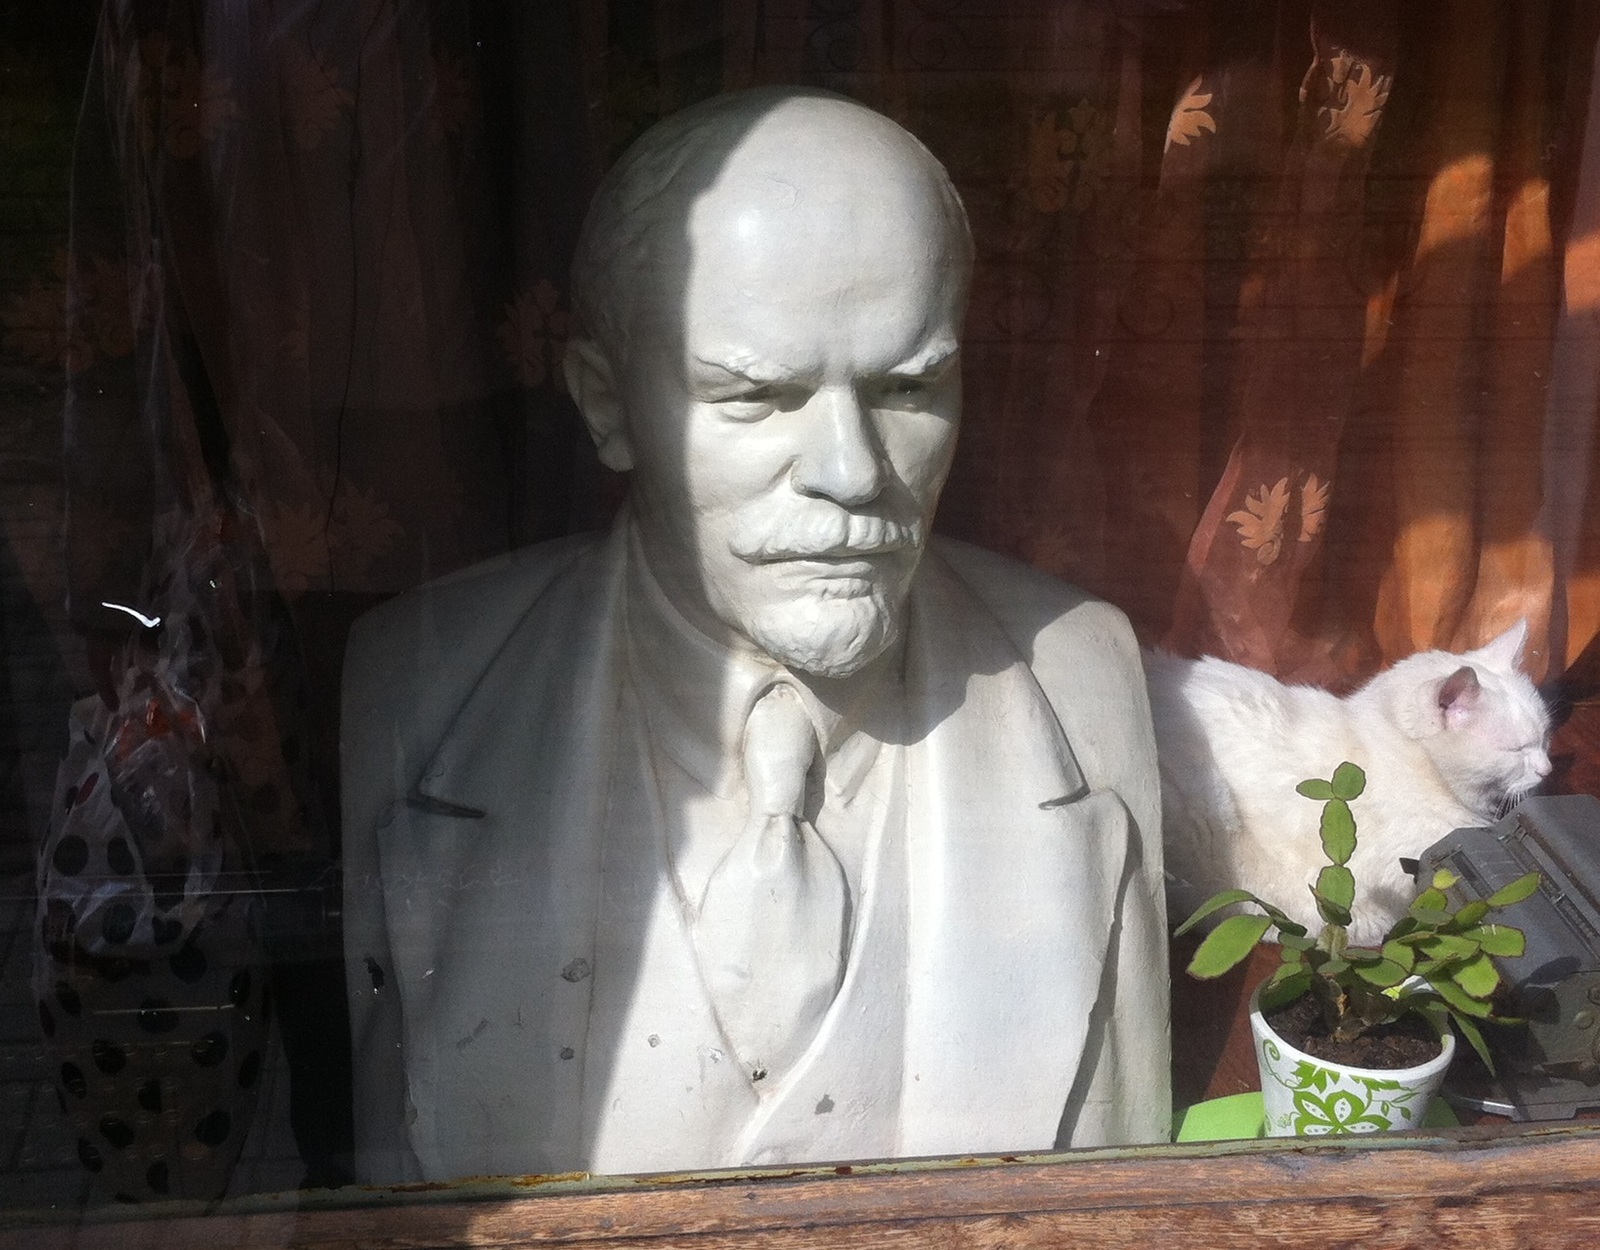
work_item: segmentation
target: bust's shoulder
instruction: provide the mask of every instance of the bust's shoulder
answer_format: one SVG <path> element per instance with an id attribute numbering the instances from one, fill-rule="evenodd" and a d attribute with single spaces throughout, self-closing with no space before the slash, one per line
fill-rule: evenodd
<path id="1" fill-rule="evenodd" d="M 1120 609 L 1080 588 L 1017 561 L 959 540 L 936 538 L 929 548 L 977 597 L 1034 666 L 1052 661 L 1079 664 L 1086 662 L 1108 663 L 1119 669 L 1139 665 L 1138 645 L 1126 616 Z"/>
<path id="2" fill-rule="evenodd" d="M 477 676 L 489 665 L 509 637 L 553 587 L 593 566 L 607 549 L 606 534 L 594 532 L 532 545 L 454 572 L 397 596 L 362 615 L 351 630 L 343 672 L 343 697 L 346 708 L 400 718 L 424 716 L 423 709 L 455 706 Z"/>
<path id="3" fill-rule="evenodd" d="M 455 571 L 387 600 L 358 619 L 351 635 L 368 645 L 417 637 L 432 631 L 459 641 L 475 635 L 508 631 L 556 580 L 602 548 L 606 535 L 597 532 L 575 535 L 525 547 Z"/>
<path id="4" fill-rule="evenodd" d="M 929 549 L 963 584 L 999 626 L 1028 667 L 1054 711 L 1090 786 L 1117 790 L 1143 827 L 1156 828 L 1155 749 L 1146 688 L 1136 636 L 1125 614 L 1115 606 L 1075 586 L 1010 559 L 961 542 L 939 538 Z"/>

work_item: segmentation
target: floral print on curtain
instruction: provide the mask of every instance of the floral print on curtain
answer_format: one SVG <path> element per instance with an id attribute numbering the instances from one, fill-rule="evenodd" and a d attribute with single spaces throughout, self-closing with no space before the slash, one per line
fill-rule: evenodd
<path id="1" fill-rule="evenodd" d="M 1589 6 L 1558 2 L 1360 3 L 956 3 L 790 1 L 728 16 L 719 34 L 729 86 L 758 80 L 822 82 L 886 109 L 923 137 L 952 170 L 972 215 L 980 253 L 966 338 L 967 419 L 941 524 L 1092 588 L 1129 611 L 1144 640 L 1188 653 L 1215 653 L 1286 676 L 1342 686 L 1417 648 L 1475 646 L 1526 616 L 1534 672 L 1592 683 L 1600 594 L 1592 591 L 1598 514 L 1589 497 L 1596 368 L 1584 319 L 1563 313 L 1562 277 L 1600 188 L 1585 148 L 1597 21 Z M 658 31 L 700 9 L 688 0 L 657 0 Z"/>
<path id="2" fill-rule="evenodd" d="M 1562 314 L 1573 223 L 1596 193 L 1581 181 L 1596 15 L 1575 3 L 1331 4 L 1064 0 L 1063 4 L 773 0 L 757 7 L 671 0 L 552 5 L 537 15 L 498 4 L 287 6 L 227 30 L 192 4 L 117 3 L 101 51 L 106 134 L 80 158 L 87 194 L 72 255 L 10 302 L 7 340 L 96 376 L 74 403 L 74 580 L 115 585 L 155 483 L 129 463 L 150 458 L 130 394 L 134 337 L 178 306 L 213 385 L 234 473 L 256 511 L 286 591 L 388 592 L 503 546 L 602 519 L 618 492 L 588 457 L 561 380 L 566 255 L 596 173 L 651 121 L 715 90 L 774 80 L 825 84 L 889 111 L 925 139 L 952 170 L 971 210 L 979 251 L 967 337 L 968 421 L 940 524 L 1086 585 L 1129 610 L 1144 639 L 1315 680 L 1347 682 L 1419 646 L 1469 646 L 1528 616 L 1536 666 L 1555 674 L 1578 663 L 1600 627 L 1587 489 L 1582 316 Z M 139 240 L 161 227 L 160 264 L 139 261 Z M 66 300 L 76 311 L 66 322 L 37 313 Z"/>

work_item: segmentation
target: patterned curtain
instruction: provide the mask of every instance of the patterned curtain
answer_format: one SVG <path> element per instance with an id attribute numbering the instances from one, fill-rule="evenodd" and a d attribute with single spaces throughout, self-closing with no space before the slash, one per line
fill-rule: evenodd
<path id="1" fill-rule="evenodd" d="M 653 7 L 662 108 L 685 83 L 686 49 L 719 41 L 725 83 L 810 80 L 856 95 L 900 118 L 949 164 L 970 208 L 981 257 L 967 335 L 968 406 L 962 453 L 943 516 L 946 527 L 1086 585 L 1129 610 L 1145 640 L 1337 686 L 1419 648 L 1475 646 L 1525 616 L 1534 628 L 1529 660 L 1540 675 L 1586 678 L 1600 616 L 1590 475 L 1597 374 L 1594 219 L 1600 212 L 1600 125 L 1587 126 L 1597 17 L 1592 5 L 1459 0 L 1428 7 L 1395 3 L 959 3 L 918 0 L 707 5 L 664 0 Z"/>
<path id="2" fill-rule="evenodd" d="M 1591 74 L 1600 8 L 1573 0 L 1342 0 L 1058 0 L 618 0 L 527 5 L 479 0 L 203 4 L 196 0 L 114 0 L 107 7 L 79 145 L 72 252 L 35 285 L 65 284 L 71 314 L 61 334 L 28 340 L 69 367 L 69 554 L 79 623 L 94 625 L 99 602 L 129 593 L 177 448 L 196 447 L 254 518 L 286 595 L 387 594 L 496 550 L 602 520 L 618 491 L 589 458 L 556 366 L 565 329 L 565 265 L 595 175 L 653 120 L 715 91 L 761 82 L 815 82 L 855 96 L 901 119 L 948 164 L 968 204 L 980 253 L 966 340 L 967 419 L 941 526 L 1085 585 L 1127 609 L 1145 640 L 1338 685 L 1422 646 L 1470 646 L 1527 616 L 1541 675 L 1600 676 L 1600 533 L 1589 487 L 1600 358 L 1600 137 Z"/>

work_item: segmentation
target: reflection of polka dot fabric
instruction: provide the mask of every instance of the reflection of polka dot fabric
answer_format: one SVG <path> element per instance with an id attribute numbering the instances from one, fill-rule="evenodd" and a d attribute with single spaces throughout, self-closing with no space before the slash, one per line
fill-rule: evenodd
<path id="1" fill-rule="evenodd" d="M 135 754 L 141 764 L 160 764 L 163 808 L 180 812 L 189 827 L 207 830 L 204 839 L 183 839 L 161 828 L 132 830 L 125 809 L 114 800 L 103 745 L 117 723 L 96 697 L 75 704 L 70 720 L 68 754 L 59 771 L 52 825 L 41 860 L 40 899 L 66 902 L 74 915 L 76 944 L 93 954 L 118 954 L 129 948 L 162 947 L 190 934 L 204 921 L 218 889 L 228 846 L 218 808 L 219 789 L 214 779 L 190 760 L 188 741 L 177 732 L 141 743 Z M 145 855 L 153 842 L 169 862 L 183 862 L 182 875 L 148 876 Z M 193 849 L 186 855 L 172 853 L 170 845 Z"/>
<path id="2" fill-rule="evenodd" d="M 248 1128 L 262 1063 L 268 1006 L 258 946 L 256 901 L 243 874 L 207 871 L 208 890 L 197 893 L 195 869 L 177 880 L 146 877 L 137 844 L 107 792 L 111 786 L 93 744 L 106 719 L 95 698 L 74 708 L 72 749 L 58 776 L 55 817 L 40 863 L 34 989 L 62 1109 L 78 1133 L 78 1157 L 108 1196 L 127 1201 L 172 1197 L 212 1198 L 223 1194 Z"/>

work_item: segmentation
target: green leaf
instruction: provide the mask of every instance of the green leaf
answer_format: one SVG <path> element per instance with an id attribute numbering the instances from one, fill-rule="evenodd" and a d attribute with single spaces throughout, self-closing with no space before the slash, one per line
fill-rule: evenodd
<path id="1" fill-rule="evenodd" d="M 1491 1074 L 1495 1071 L 1493 1060 L 1482 1034 L 1474 1021 L 1459 1012 L 1451 1011 L 1450 1016 L 1455 1026 L 1472 1046 Z"/>
<path id="2" fill-rule="evenodd" d="M 1353 902 L 1355 894 L 1355 883 L 1353 875 L 1348 868 L 1337 865 L 1328 865 L 1320 871 L 1313 893 L 1321 900 L 1327 901 L 1347 913 Z"/>
<path id="3" fill-rule="evenodd" d="M 1475 999 L 1488 999 L 1500 982 L 1499 972 L 1490 956 L 1480 954 L 1475 958 L 1461 965 L 1453 976 L 1454 983 Z"/>
<path id="4" fill-rule="evenodd" d="M 1441 998 L 1456 1012 L 1479 1018 L 1489 1018 L 1493 1012 L 1490 1004 L 1471 997 L 1452 981 L 1440 980 L 1431 983 L 1433 991 Z"/>
<path id="5" fill-rule="evenodd" d="M 1431 882 L 1432 888 L 1443 891 L 1447 891 L 1459 882 L 1461 878 L 1449 870 L 1440 868 L 1436 871 Z"/>
<path id="6" fill-rule="evenodd" d="M 1442 909 L 1421 907 L 1415 901 L 1410 908 L 1410 915 L 1412 919 L 1416 920 L 1421 928 L 1431 931 L 1441 930 L 1451 922 L 1452 918 L 1450 913 Z"/>
<path id="7" fill-rule="evenodd" d="M 1355 974 L 1369 984 L 1381 988 L 1387 988 L 1401 983 L 1409 974 L 1408 970 L 1399 964 L 1385 959 L 1369 965 L 1356 966 Z"/>
<path id="8" fill-rule="evenodd" d="M 1204 901 L 1174 932 L 1174 936 L 1182 935 L 1190 930 L 1200 921 L 1225 907 L 1242 902 L 1259 902 L 1251 892 L 1240 889 L 1234 889 L 1221 892 Z"/>
<path id="9" fill-rule="evenodd" d="M 1348 927 L 1353 922 L 1349 911 L 1315 895 L 1315 890 L 1312 890 L 1320 916 L 1329 925 Z"/>
<path id="10" fill-rule="evenodd" d="M 1303 796 L 1314 800 L 1325 801 L 1335 797 L 1334 790 L 1330 782 L 1320 779 L 1313 778 L 1302 781 L 1296 787 L 1296 791 Z"/>
<path id="11" fill-rule="evenodd" d="M 1304 935 L 1297 935 L 1279 931 L 1279 945 L 1286 951 L 1298 953 L 1312 949 L 1315 945 L 1315 941 Z"/>
<path id="12" fill-rule="evenodd" d="M 1298 938 L 1305 937 L 1307 932 L 1306 927 L 1295 922 L 1289 918 L 1287 914 L 1270 904 L 1256 897 L 1255 902 L 1270 917 L 1280 933 L 1280 942 L 1283 935 L 1287 934 Z"/>
<path id="13" fill-rule="evenodd" d="M 1327 977 L 1334 978 L 1347 971 L 1351 965 L 1340 956 L 1332 956 L 1323 963 L 1319 970 L 1319 974 Z"/>
<path id="14" fill-rule="evenodd" d="M 1490 896 L 1486 901 L 1491 908 L 1503 908 L 1528 898 L 1538 890 L 1540 882 L 1540 873 L 1531 872 L 1505 886 Z"/>
<path id="15" fill-rule="evenodd" d="M 1525 954 L 1525 936 L 1522 930 L 1514 927 L 1489 924 L 1466 931 L 1463 935 L 1476 940 L 1484 954 L 1501 957 L 1516 957 Z"/>
<path id="16" fill-rule="evenodd" d="M 1403 967 L 1408 973 L 1415 967 L 1416 953 L 1413 947 L 1398 941 L 1390 941 L 1385 943 L 1382 949 L 1383 957 L 1387 960 Z"/>
<path id="17" fill-rule="evenodd" d="M 1435 960 L 1442 961 L 1471 959 L 1477 956 L 1480 950 L 1479 943 L 1467 935 L 1437 933 L 1416 944 L 1421 953 Z"/>
<path id="18" fill-rule="evenodd" d="M 1365 789 L 1366 778 L 1362 769 L 1353 763 L 1347 761 L 1340 764 L 1334 772 L 1331 782 L 1332 796 L 1345 801 L 1359 797 Z"/>
<path id="19" fill-rule="evenodd" d="M 1281 967 L 1264 986 L 1259 1001 L 1260 1010 L 1268 1014 L 1303 996 L 1309 990 L 1313 975 L 1302 969 L 1292 969 L 1285 975 L 1285 968 Z"/>
<path id="20" fill-rule="evenodd" d="M 1408 913 L 1415 917 L 1420 917 L 1421 912 L 1442 912 L 1448 905 L 1448 900 L 1444 893 L 1437 889 L 1431 888 L 1421 892 L 1413 902 Z"/>
<path id="21" fill-rule="evenodd" d="M 1326 803 L 1322 813 L 1320 829 L 1322 846 L 1325 854 L 1334 865 L 1344 865 L 1356 847 L 1356 825 L 1347 802 L 1339 798 L 1333 798 Z"/>
<path id="22" fill-rule="evenodd" d="M 1465 905 L 1455 913 L 1451 926 L 1453 930 L 1459 932 L 1478 924 L 1488 913 L 1490 909 L 1488 903 L 1478 899 Z"/>
<path id="23" fill-rule="evenodd" d="M 1265 984 L 1269 987 L 1279 985 L 1288 980 L 1309 975 L 1304 968 L 1293 964 L 1285 963 L 1275 969 Z"/>
<path id="24" fill-rule="evenodd" d="M 1419 926 L 1415 919 L 1406 915 L 1391 926 L 1385 938 L 1385 942 L 1395 941 L 1407 938 L 1411 935 L 1415 934 Z"/>
<path id="25" fill-rule="evenodd" d="M 1413 975 L 1427 979 L 1432 986 L 1446 983 L 1452 983 L 1456 972 L 1462 965 L 1463 961 L 1456 959 L 1444 959 L 1442 960 L 1420 960 L 1413 970 Z"/>
<path id="26" fill-rule="evenodd" d="M 1244 960 L 1258 943 L 1272 923 L 1270 917 L 1263 915 L 1235 915 L 1224 920 L 1208 934 L 1197 950 L 1187 969 L 1190 975 L 1203 979 L 1215 978 L 1222 975 Z"/>

